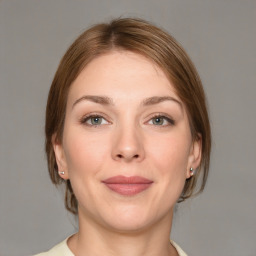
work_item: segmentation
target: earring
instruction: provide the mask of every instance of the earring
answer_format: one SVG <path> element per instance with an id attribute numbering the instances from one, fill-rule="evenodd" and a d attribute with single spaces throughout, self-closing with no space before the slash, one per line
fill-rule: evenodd
<path id="1" fill-rule="evenodd" d="M 190 174 L 192 177 L 195 173 L 195 171 L 191 166 L 190 170 Z"/>
<path id="2" fill-rule="evenodd" d="M 61 175 L 64 175 L 66 173 L 63 171 L 59 171 L 60 176 Z"/>

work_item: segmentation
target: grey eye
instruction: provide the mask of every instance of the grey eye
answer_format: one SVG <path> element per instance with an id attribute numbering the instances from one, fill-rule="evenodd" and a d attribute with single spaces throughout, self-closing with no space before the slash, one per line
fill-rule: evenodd
<path id="1" fill-rule="evenodd" d="M 91 117 L 88 121 L 90 120 L 90 123 L 93 125 L 100 125 L 102 122 L 102 117 Z"/>
<path id="2" fill-rule="evenodd" d="M 151 118 L 149 123 L 156 126 L 163 126 L 174 125 L 175 123 L 176 122 L 172 119 L 168 117 L 160 115 L 158 115 L 156 116 Z"/>
<path id="3" fill-rule="evenodd" d="M 152 123 L 155 125 L 163 125 L 164 123 L 164 119 L 165 121 L 164 117 L 156 117 L 152 119 Z"/>
<path id="4" fill-rule="evenodd" d="M 109 124 L 109 122 L 103 117 L 99 115 L 90 115 L 86 117 L 83 117 L 80 122 L 85 125 L 90 126 L 99 126 Z"/>

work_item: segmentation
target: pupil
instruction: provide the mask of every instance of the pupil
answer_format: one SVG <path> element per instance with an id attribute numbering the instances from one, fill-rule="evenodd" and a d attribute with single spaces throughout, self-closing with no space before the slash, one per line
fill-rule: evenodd
<path id="1" fill-rule="evenodd" d="M 155 124 L 159 124 L 158 125 L 163 123 L 163 119 L 160 117 L 156 118 L 155 117 L 154 122 Z"/>
<path id="2" fill-rule="evenodd" d="M 92 123 L 95 124 L 99 124 L 101 119 L 100 117 L 95 117 L 92 119 Z"/>

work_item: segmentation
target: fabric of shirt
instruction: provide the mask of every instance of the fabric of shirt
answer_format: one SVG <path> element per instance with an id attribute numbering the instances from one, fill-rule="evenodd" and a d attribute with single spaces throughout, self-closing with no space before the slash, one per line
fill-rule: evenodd
<path id="1" fill-rule="evenodd" d="M 75 256 L 69 248 L 67 244 L 68 237 L 63 241 L 55 246 L 53 248 L 46 252 L 40 253 L 33 256 Z M 180 256 L 187 256 L 187 255 L 175 242 L 171 241 L 172 244 L 176 249 L 179 255 Z"/>

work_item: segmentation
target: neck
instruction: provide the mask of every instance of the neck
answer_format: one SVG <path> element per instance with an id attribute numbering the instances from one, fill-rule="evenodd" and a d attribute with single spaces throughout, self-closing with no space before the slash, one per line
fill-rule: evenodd
<path id="1" fill-rule="evenodd" d="M 103 251 L 105 256 L 140 256 L 144 255 L 151 256 L 155 255 L 168 256 L 178 256 L 176 249 L 170 244 L 170 239 L 169 239 L 172 222 L 172 218 L 173 212 L 164 217 L 152 226 L 149 226 L 140 230 L 134 231 L 119 231 L 107 228 L 102 225 L 87 218 L 83 218 L 81 214 L 79 214 L 79 229 L 78 233 L 71 237 L 68 241 L 68 245 L 74 255 L 79 256 L 83 255 L 90 256 L 101 256 Z"/>

